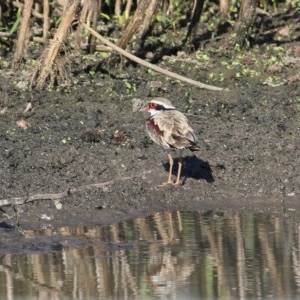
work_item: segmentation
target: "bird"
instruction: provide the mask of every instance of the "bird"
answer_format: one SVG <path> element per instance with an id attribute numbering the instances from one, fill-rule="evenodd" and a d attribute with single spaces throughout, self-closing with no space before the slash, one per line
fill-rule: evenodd
<path id="1" fill-rule="evenodd" d="M 172 180 L 172 173 L 174 161 L 168 150 L 167 154 L 170 167 L 167 181 L 163 185 L 169 184 L 180 185 L 180 181 L 182 168 L 182 149 L 188 149 L 192 151 L 199 151 L 195 134 L 188 120 L 184 114 L 175 108 L 175 106 L 166 98 L 159 97 L 151 100 L 146 106 L 141 109 L 141 111 L 149 113 L 150 115 L 146 121 L 146 131 L 151 139 L 151 140 L 165 149 L 179 149 L 178 171 L 175 183 Z"/>

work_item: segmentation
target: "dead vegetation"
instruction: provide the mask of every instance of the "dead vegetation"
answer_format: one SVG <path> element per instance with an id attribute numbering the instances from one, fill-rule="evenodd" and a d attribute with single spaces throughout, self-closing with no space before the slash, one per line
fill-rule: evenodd
<path id="1" fill-rule="evenodd" d="M 80 54 L 83 49 L 92 53 L 98 50 L 103 41 L 97 42 L 96 35 L 88 33 L 86 30 L 98 32 L 99 28 L 99 22 L 113 22 L 124 29 L 116 44 L 122 49 L 126 49 L 134 39 L 139 40 L 138 46 L 143 47 L 143 42 L 150 33 L 155 19 L 158 15 L 169 19 L 173 22 L 175 7 L 182 10 L 179 14 L 184 15 L 187 27 L 186 34 L 181 46 L 185 51 L 189 51 L 197 34 L 197 27 L 204 8 L 204 0 L 196 0 L 182 4 L 178 1 L 156 0 L 142 0 L 138 1 L 124 0 L 118 0 L 113 2 L 109 8 L 103 0 L 61 0 L 53 1 L 45 0 L 41 2 L 36 0 L 28 0 L 21 2 L 7 0 L 1 2 L 0 19 L 4 28 L 7 22 L 7 15 L 11 14 L 10 19 L 14 21 L 11 29 L 0 33 L 0 38 L 6 41 L 10 40 L 14 43 L 13 66 L 15 70 L 20 69 L 27 58 L 30 41 L 41 43 L 45 46 L 39 57 L 32 76 L 31 88 L 43 88 L 46 84 L 54 85 L 60 82 L 68 82 L 69 75 L 65 68 L 66 63 L 72 60 L 73 56 Z M 238 20 L 235 27 L 236 35 L 236 43 L 243 47 L 248 45 L 248 35 L 256 16 L 257 1 L 251 0 L 242 0 L 239 8 L 237 3 L 228 0 L 219 0 L 218 12 L 223 19 L 230 18 L 230 9 L 233 4 L 239 9 Z M 118 54 L 124 55 L 115 48 Z M 186 5 L 186 9 L 180 7 Z M 35 28 L 38 23 L 39 29 Z"/>

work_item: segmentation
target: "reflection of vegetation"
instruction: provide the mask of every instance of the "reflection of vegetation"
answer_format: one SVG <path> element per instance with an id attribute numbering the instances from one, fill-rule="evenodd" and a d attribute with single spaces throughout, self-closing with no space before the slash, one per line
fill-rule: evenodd
<path id="1" fill-rule="evenodd" d="M 23 296 L 43 295 L 46 299 L 66 295 L 77 298 L 84 294 L 86 298 L 114 298 L 131 299 L 135 297 L 141 299 L 155 296 L 181 298 L 182 287 L 191 285 L 188 296 L 207 298 L 264 298 L 271 294 L 276 298 L 287 298 L 300 288 L 299 259 L 299 217 L 295 214 L 261 214 L 215 213 L 211 211 L 206 213 L 186 212 L 162 213 L 146 218 L 139 218 L 115 225 L 106 227 L 86 228 L 82 226 L 73 229 L 64 227 L 55 233 L 48 229 L 42 234 L 49 236 L 63 236 L 67 246 L 60 252 L 41 254 L 5 255 L 1 263 L 0 276 L 7 284 L 0 287 L 0 295 L 7 295 L 13 291 L 23 290 Z M 71 248 L 73 236 L 79 237 L 75 245 L 80 245 L 80 239 L 88 240 L 94 245 L 85 249 Z M 33 238 L 42 233 L 26 231 L 28 238 Z"/>

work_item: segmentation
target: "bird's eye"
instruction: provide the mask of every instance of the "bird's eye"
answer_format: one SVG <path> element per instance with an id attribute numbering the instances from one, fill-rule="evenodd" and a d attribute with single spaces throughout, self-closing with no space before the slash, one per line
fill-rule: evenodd
<path id="1" fill-rule="evenodd" d="M 149 102 L 149 107 L 150 109 L 154 109 L 156 107 L 156 103 L 151 102 L 150 104 Z"/>

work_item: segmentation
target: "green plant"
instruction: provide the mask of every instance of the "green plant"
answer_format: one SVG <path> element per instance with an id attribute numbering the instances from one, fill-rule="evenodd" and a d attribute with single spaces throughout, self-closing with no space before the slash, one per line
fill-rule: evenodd
<path id="1" fill-rule="evenodd" d="M 11 32 L 11 34 L 17 31 L 18 28 L 21 21 L 22 12 L 21 8 L 19 8 L 16 15 L 16 19 L 14 23 L 13 24 L 13 25 L 9 31 L 10 34 Z"/>
<path id="2" fill-rule="evenodd" d="M 136 85 L 134 84 L 129 83 L 131 82 L 126 81 L 125 82 L 127 93 L 134 92 L 136 91 Z"/>
<path id="3" fill-rule="evenodd" d="M 300 6 L 300 0 L 291 0 L 290 3 L 291 7 L 294 8 L 299 8 Z"/>

